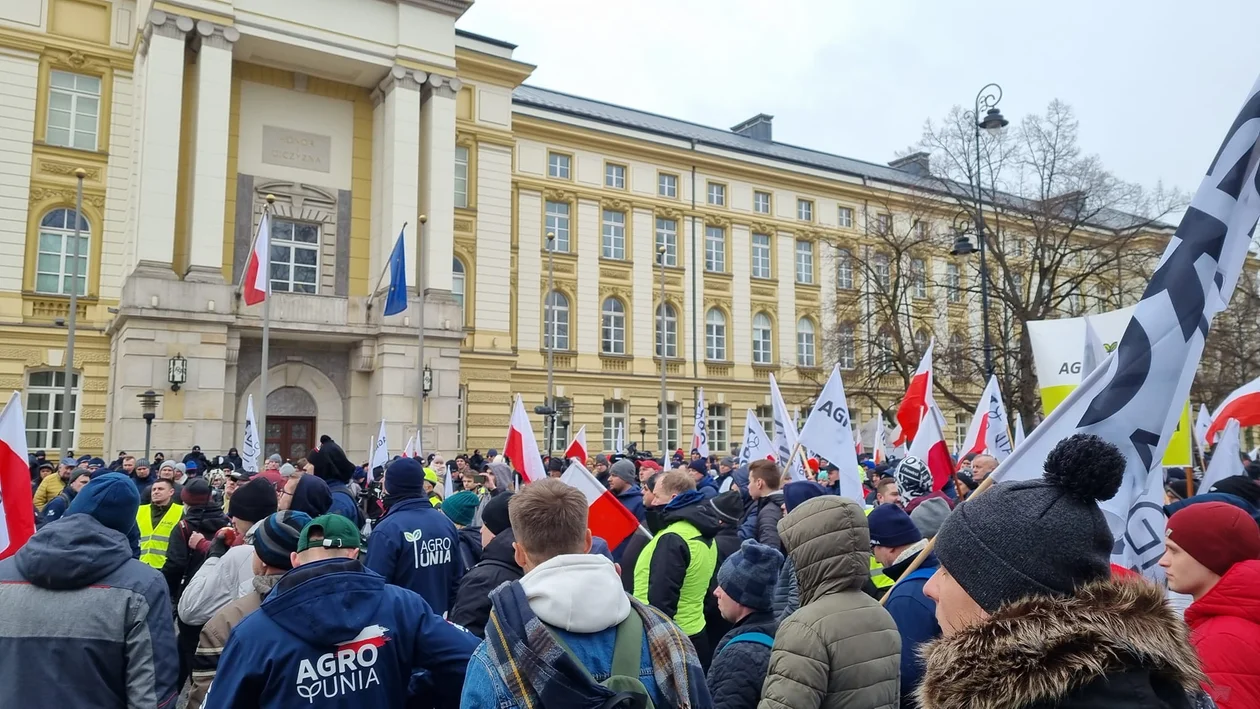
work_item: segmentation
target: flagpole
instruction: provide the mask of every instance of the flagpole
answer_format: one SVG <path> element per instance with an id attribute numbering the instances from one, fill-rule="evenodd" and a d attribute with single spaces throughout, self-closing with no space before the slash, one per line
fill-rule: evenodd
<path id="1" fill-rule="evenodd" d="M 260 449 L 264 468 L 267 457 L 266 453 L 268 382 L 270 323 L 270 310 L 272 295 L 270 284 L 270 253 L 268 253 L 266 263 L 260 263 L 260 268 L 265 267 L 267 270 L 265 275 L 267 286 L 263 304 L 263 324 L 260 385 L 261 393 L 261 414 L 259 420 Z M 270 215 L 276 197 L 268 193 L 265 198 L 267 204 L 264 208 L 264 218 Z"/>
<path id="2" fill-rule="evenodd" d="M 417 388 L 416 420 L 417 434 L 417 447 L 423 450 L 423 409 L 425 394 L 424 388 L 425 312 L 425 297 L 424 290 L 427 261 L 423 263 L 420 257 L 423 252 L 425 229 L 428 215 L 422 214 L 418 218 L 419 224 L 416 261 L 418 268 L 417 275 L 418 319 Z"/>

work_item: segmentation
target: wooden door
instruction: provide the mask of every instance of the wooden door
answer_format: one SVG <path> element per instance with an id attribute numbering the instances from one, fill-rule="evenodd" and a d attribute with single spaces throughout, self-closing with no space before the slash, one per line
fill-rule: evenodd
<path id="1" fill-rule="evenodd" d="M 306 456 L 309 450 L 314 447 L 315 418 L 311 417 L 269 417 L 267 421 L 266 444 L 266 456 L 277 453 L 288 462 L 293 462 Z"/>

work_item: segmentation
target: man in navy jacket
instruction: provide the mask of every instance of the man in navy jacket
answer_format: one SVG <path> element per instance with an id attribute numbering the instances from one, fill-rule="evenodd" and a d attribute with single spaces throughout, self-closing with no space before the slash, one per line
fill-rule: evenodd
<path id="1" fill-rule="evenodd" d="M 400 458 L 389 465 L 385 474 L 383 503 L 387 512 L 376 524 L 369 539 L 366 561 L 366 567 L 383 576 L 387 583 L 409 589 L 421 595 L 436 614 L 443 615 L 452 605 L 463 570 L 458 551 L 457 529 L 447 516 L 432 507 L 423 488 L 424 470 L 419 461 L 409 458 Z"/>
<path id="2" fill-rule="evenodd" d="M 935 555 L 930 553 L 919 568 L 905 577 L 893 589 L 885 608 L 892 617 L 902 638 L 900 676 L 902 709 L 912 709 L 918 706 L 914 698 L 916 689 L 921 680 L 924 667 L 918 652 L 920 645 L 941 635 L 941 629 L 935 617 L 935 602 L 924 595 L 924 587 L 938 566 Z M 905 510 L 894 504 L 884 504 L 875 508 L 868 516 L 872 552 L 884 569 L 883 573 L 894 580 L 900 578 L 927 543 Z"/>

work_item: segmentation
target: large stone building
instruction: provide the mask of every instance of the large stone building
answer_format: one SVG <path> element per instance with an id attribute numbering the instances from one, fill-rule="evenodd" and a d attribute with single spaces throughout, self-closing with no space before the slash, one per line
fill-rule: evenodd
<path id="1" fill-rule="evenodd" d="M 424 278 L 424 447 L 444 451 L 498 447 L 504 439 L 512 395 L 520 392 L 531 409 L 545 400 L 549 337 L 562 418 L 553 446 L 584 424 L 594 448 L 610 449 L 618 434 L 655 450 L 661 366 L 667 369 L 667 443 L 687 438 L 696 387 L 705 387 L 713 450 L 735 448 L 747 408 L 768 419 L 768 379 L 775 373 L 790 404 L 806 404 L 825 379 L 824 331 L 866 318 L 853 263 L 865 224 L 890 217 L 869 208 L 871 193 L 904 185 L 916 164 L 876 165 L 773 142 L 769 115 L 724 131 L 523 85 L 534 67 L 513 59 L 513 46 L 455 29 L 471 0 L 5 0 L 0 9 L 0 258 L 0 386 L 25 391 L 29 446 L 57 448 L 73 245 L 76 168 L 85 169 L 71 447 L 95 452 L 142 449 L 146 425 L 137 395 L 149 389 L 163 393 L 152 429 L 154 451 L 223 450 L 240 442 L 247 396 L 260 400 L 262 307 L 243 304 L 238 286 L 268 194 L 275 195 L 267 437 L 269 447 L 295 457 L 325 433 L 361 456 L 383 418 L 396 448 L 414 432 L 419 376 L 415 283 Z M 383 317 L 380 279 L 403 223 L 413 305 L 403 314 Z M 657 340 L 662 270 L 654 265 L 664 245 L 665 357 Z M 167 382 L 169 362 L 187 359 L 187 381 L 175 391 Z"/>

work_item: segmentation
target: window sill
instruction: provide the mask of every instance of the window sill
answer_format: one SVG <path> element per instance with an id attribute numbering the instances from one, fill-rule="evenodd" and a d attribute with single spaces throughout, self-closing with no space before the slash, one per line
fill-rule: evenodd
<path id="1" fill-rule="evenodd" d="M 625 267 L 633 266 L 633 261 L 628 259 L 622 258 L 621 259 L 602 256 L 598 257 L 601 264 L 605 263 Z"/>
<path id="2" fill-rule="evenodd" d="M 773 276 L 767 277 L 758 276 L 752 275 L 754 276 L 750 276 L 750 281 L 761 282 L 768 284 L 777 286 L 779 283 L 778 279 L 774 278 Z"/>
<path id="3" fill-rule="evenodd" d="M 42 139 L 34 140 L 34 146 L 55 151 L 62 151 L 74 155 L 91 155 L 102 159 L 106 159 L 110 156 L 107 150 L 97 149 L 90 150 L 52 144 Z"/>
<path id="4" fill-rule="evenodd" d="M 733 273 L 722 271 L 710 271 L 706 270 L 703 275 L 707 278 L 715 278 L 725 280 L 733 280 Z"/>

